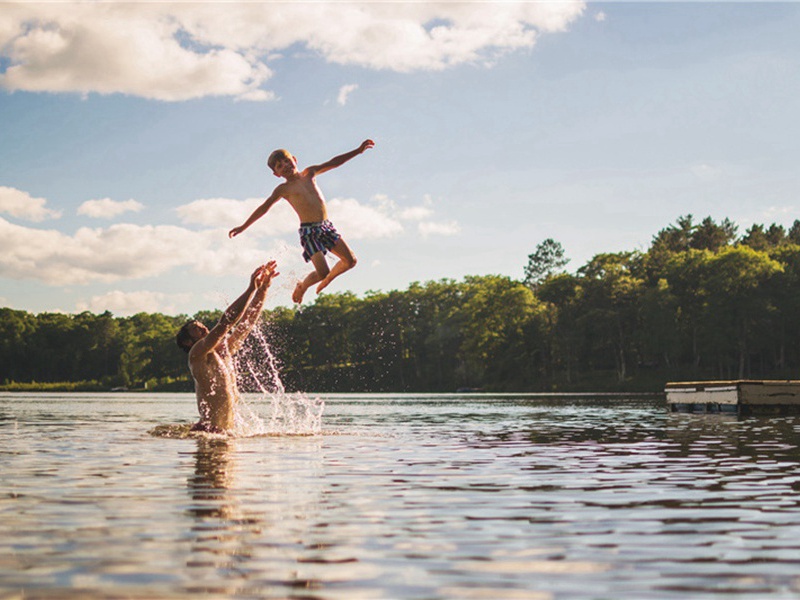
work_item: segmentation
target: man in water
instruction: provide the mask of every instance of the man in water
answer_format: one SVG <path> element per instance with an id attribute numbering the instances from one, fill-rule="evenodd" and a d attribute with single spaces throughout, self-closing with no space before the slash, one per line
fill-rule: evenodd
<path id="1" fill-rule="evenodd" d="M 249 286 L 242 295 L 229 306 L 215 326 L 210 330 L 197 320 L 188 321 L 176 335 L 177 344 L 188 353 L 189 368 L 193 378 L 200 416 L 200 420 L 191 430 L 218 433 L 226 433 L 232 430 L 234 423 L 234 406 L 238 399 L 234 358 L 260 316 L 272 278 L 278 275 L 275 260 L 260 266 L 252 273 Z"/>

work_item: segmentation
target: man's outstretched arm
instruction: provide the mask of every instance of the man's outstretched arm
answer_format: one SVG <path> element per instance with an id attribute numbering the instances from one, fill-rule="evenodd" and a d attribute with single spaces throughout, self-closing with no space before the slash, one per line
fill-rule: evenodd
<path id="1" fill-rule="evenodd" d="M 267 263 L 260 277 L 260 280 L 256 282 L 256 288 L 246 308 L 242 317 L 236 324 L 228 337 L 228 347 L 230 352 L 234 354 L 239 350 L 244 341 L 250 333 L 260 317 L 271 282 L 272 278 L 278 276 L 276 260 Z"/>
<path id="2" fill-rule="evenodd" d="M 238 321 L 249 304 L 253 294 L 256 290 L 258 281 L 261 274 L 266 268 L 266 265 L 261 265 L 251 274 L 250 283 L 244 293 L 234 301 L 225 311 L 220 319 L 204 338 L 195 343 L 191 350 L 191 354 L 207 354 L 215 349 L 234 325 Z"/>

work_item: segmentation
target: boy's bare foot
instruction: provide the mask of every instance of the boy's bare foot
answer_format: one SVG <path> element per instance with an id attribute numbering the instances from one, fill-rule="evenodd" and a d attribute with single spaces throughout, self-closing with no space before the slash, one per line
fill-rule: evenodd
<path id="1" fill-rule="evenodd" d="M 301 303 L 304 295 L 307 288 L 304 287 L 302 282 L 298 282 L 293 292 L 292 297 L 293 302 L 297 303 Z"/>

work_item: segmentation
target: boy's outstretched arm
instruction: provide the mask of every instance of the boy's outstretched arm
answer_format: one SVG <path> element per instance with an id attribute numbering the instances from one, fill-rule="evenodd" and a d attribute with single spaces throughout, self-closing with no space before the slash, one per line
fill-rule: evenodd
<path id="1" fill-rule="evenodd" d="M 313 175 L 320 174 L 340 166 L 358 155 L 375 146 L 372 139 L 367 139 L 357 148 L 349 152 L 339 155 L 320 165 L 312 166 L 307 168 Z"/>
<path id="2" fill-rule="evenodd" d="M 281 196 L 277 188 L 268 199 L 257 208 L 253 212 L 243 224 L 234 228 L 229 231 L 229 238 L 232 238 L 240 234 L 256 221 L 266 214 L 269 209 L 281 198 Z"/>

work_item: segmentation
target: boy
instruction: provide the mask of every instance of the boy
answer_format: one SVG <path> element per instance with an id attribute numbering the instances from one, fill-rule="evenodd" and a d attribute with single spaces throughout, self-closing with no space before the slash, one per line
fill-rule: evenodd
<path id="1" fill-rule="evenodd" d="M 301 303 L 305 293 L 311 285 L 318 284 L 315 292 L 320 293 L 334 279 L 357 264 L 356 257 L 329 220 L 323 195 L 316 183 L 316 176 L 339 166 L 374 146 L 374 141 L 367 139 L 356 149 L 333 158 L 322 164 L 308 167 L 299 172 L 296 158 L 284 149 L 274 151 L 266 162 L 276 176 L 284 178 L 285 182 L 278 185 L 262 205 L 258 207 L 244 223 L 228 232 L 230 239 L 240 234 L 261 217 L 281 198 L 286 198 L 301 220 L 299 232 L 305 262 L 311 262 L 315 269 L 296 285 L 291 299 L 296 303 Z M 328 267 L 325 255 L 329 251 L 339 259 L 332 269 Z"/>
<path id="2" fill-rule="evenodd" d="M 210 330 L 198 321 L 192 320 L 186 323 L 176 335 L 177 345 L 189 354 L 189 368 L 194 381 L 200 420 L 191 430 L 218 433 L 229 433 L 234 427 L 234 408 L 239 396 L 236 380 L 234 357 L 257 322 L 262 310 L 271 280 L 278 275 L 275 260 L 260 266 L 252 273 L 249 286 L 241 296 L 229 306 L 216 325 Z"/>

